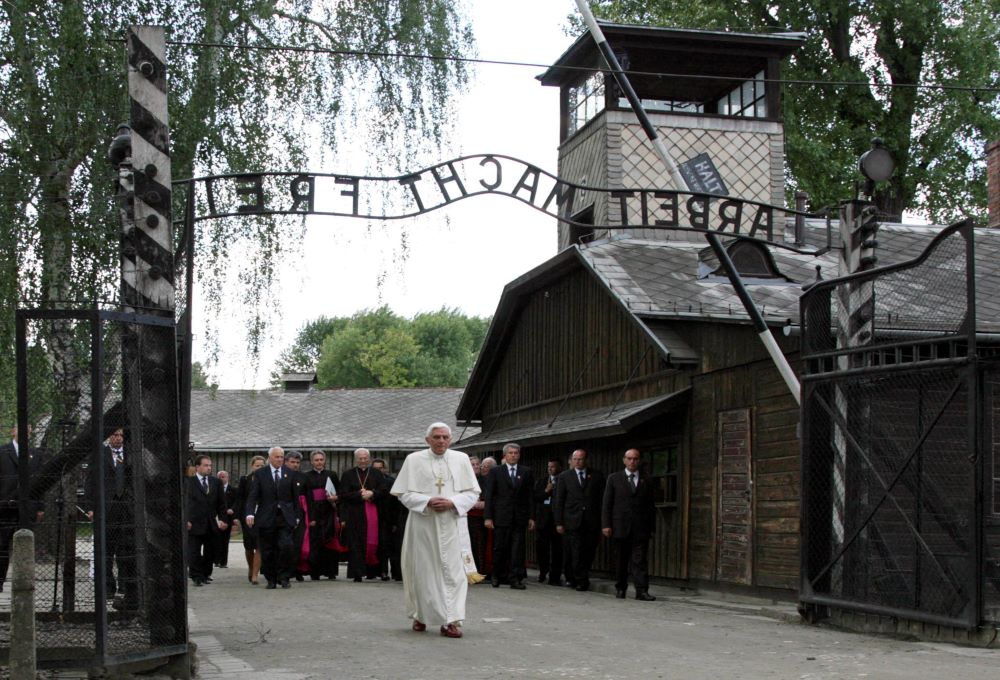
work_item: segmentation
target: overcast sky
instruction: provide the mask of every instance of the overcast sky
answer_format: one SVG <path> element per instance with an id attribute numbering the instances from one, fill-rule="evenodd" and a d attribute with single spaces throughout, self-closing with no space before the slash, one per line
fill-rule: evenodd
<path id="1" fill-rule="evenodd" d="M 208 370 L 225 389 L 265 387 L 275 359 L 303 323 L 319 316 L 345 316 L 384 304 L 403 316 L 450 307 L 471 315 L 486 316 L 493 314 L 505 284 L 556 254 L 556 220 L 510 198 L 487 196 L 471 198 L 411 220 L 371 223 L 356 218 L 309 217 L 299 259 L 282 266 L 281 318 L 274 321 L 273 335 L 264 348 L 256 375 L 249 363 L 241 329 L 236 321 L 224 320 L 220 326 L 220 362 Z M 555 174 L 558 138 L 558 89 L 542 87 L 535 78 L 543 69 L 492 65 L 477 65 L 470 86 L 459 104 L 455 150 L 440 161 L 462 154 L 493 153 L 514 156 Z M 471 0 L 472 17 L 480 58 L 550 64 L 573 42 L 564 32 L 566 18 L 575 7 L 573 0 Z M 205 360 L 204 329 L 196 320 L 195 359 Z M 365 175 L 365 167 L 323 167 L 325 171 Z M 405 230 L 407 247 L 403 253 L 401 230 Z"/>

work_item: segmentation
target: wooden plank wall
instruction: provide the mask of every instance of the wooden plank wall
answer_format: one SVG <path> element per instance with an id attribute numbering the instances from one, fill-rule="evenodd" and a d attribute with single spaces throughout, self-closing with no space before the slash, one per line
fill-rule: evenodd
<path id="1" fill-rule="evenodd" d="M 664 391 L 676 371 L 668 368 L 656 351 L 647 349 L 651 345 L 625 311 L 613 301 L 608 292 L 587 271 L 577 270 L 531 295 L 523 304 L 514 332 L 495 375 L 483 406 L 484 430 L 505 428 L 554 416 L 558 412 L 566 413 L 611 404 L 617 397 L 631 374 L 632 379 L 621 400 L 626 402 L 669 393 Z"/>
<path id="2" fill-rule="evenodd" d="M 692 380 L 692 416 L 689 430 L 690 474 L 689 578 L 715 581 L 718 568 L 717 536 L 719 495 L 717 439 L 715 425 L 717 412 L 750 407 L 754 482 L 752 515 L 755 519 L 751 585 L 796 590 L 798 585 L 799 559 L 799 511 L 800 483 L 799 474 L 798 407 L 772 363 L 764 357 L 758 341 L 749 335 L 748 329 L 734 328 L 728 334 L 703 328 L 703 363 L 715 369 Z M 742 358 L 751 362 L 734 366 Z"/>

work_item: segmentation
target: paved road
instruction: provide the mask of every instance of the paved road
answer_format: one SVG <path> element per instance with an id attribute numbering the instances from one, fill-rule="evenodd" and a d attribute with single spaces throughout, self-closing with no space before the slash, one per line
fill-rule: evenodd
<path id="1" fill-rule="evenodd" d="M 792 622 L 790 606 L 723 603 L 671 589 L 652 589 L 659 599 L 651 604 L 594 592 L 582 593 L 531 582 L 525 592 L 479 585 L 470 588 L 464 639 L 451 641 L 433 632 L 413 633 L 402 613 L 402 587 L 398 583 L 330 581 L 294 583 L 290 590 L 267 590 L 249 585 L 234 546 L 230 569 L 216 570 L 215 583 L 203 588 L 191 588 L 191 636 L 199 646 L 200 676 L 207 679 L 256 677 L 271 680 L 339 678 L 502 678 L 519 677 L 719 679 L 726 678 L 830 679 L 835 678 L 948 678 L 967 680 L 1000 678 L 1000 651 L 905 641 L 848 633 Z"/>

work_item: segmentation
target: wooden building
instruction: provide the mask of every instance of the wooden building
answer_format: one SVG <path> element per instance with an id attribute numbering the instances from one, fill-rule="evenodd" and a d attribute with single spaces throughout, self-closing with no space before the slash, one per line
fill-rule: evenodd
<path id="1" fill-rule="evenodd" d="M 558 227 L 561 253 L 506 285 L 483 349 L 458 407 L 457 421 L 482 428 L 458 443 L 467 452 L 498 455 L 504 442 L 516 441 L 524 447 L 522 460 L 540 474 L 551 457 L 565 462 L 576 447 L 588 450 L 592 466 L 609 473 L 620 468 L 625 449 L 639 447 L 657 485 L 657 530 L 650 549 L 651 575 L 664 580 L 723 588 L 746 588 L 792 599 L 800 583 L 800 408 L 761 344 L 740 302 L 701 233 L 629 227 L 639 221 L 601 194 L 581 192 L 565 215 L 578 223 Z M 636 81 L 637 94 L 654 110 L 653 123 L 683 161 L 708 152 L 727 186 L 759 201 L 783 203 L 783 139 L 779 98 L 772 81 L 780 75 L 780 60 L 799 44 L 798 36 L 765 36 L 604 25 L 610 45 L 635 71 L 690 74 L 670 85 L 668 77 Z M 670 185 L 609 78 L 598 72 L 599 60 L 588 36 L 582 36 L 540 80 L 563 92 L 559 176 L 578 183 L 617 188 Z M 838 276 L 839 238 L 825 221 L 809 220 L 796 231 L 792 220 L 778 225 L 774 241 L 805 244 L 804 253 L 751 241 L 731 240 L 726 247 L 791 365 L 798 370 L 799 299 L 804 285 Z M 902 262 L 919 256 L 941 227 L 882 224 L 878 233 L 878 265 Z M 1000 231 L 980 229 L 975 234 L 977 272 L 997 272 Z M 985 275 L 978 294 L 982 320 L 990 326 L 1000 319 L 997 277 Z M 612 571 L 607 545 L 599 551 L 596 568 Z M 698 68 L 717 77 L 698 81 Z M 903 289 L 898 295 L 920 296 L 920 291 Z M 698 58 L 685 61 L 685 50 Z"/>

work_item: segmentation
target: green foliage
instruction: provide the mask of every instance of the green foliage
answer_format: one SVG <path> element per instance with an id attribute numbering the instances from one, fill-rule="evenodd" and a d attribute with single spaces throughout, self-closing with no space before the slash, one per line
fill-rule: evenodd
<path id="1" fill-rule="evenodd" d="M 206 373 L 203 366 L 200 362 L 192 362 L 192 375 L 191 388 L 200 390 L 215 389 L 219 386 L 215 379 Z"/>
<path id="2" fill-rule="evenodd" d="M 205 46 L 209 43 L 312 47 L 361 52 L 468 55 L 473 43 L 461 0 L 300 0 L 279 2 L 255 0 L 146 0 L 137 3 L 100 1 L 2 0 L 0 8 L 0 240 L 0 411 L 8 412 L 13 401 L 13 310 L 18 306 L 91 306 L 95 300 L 116 301 L 121 227 L 113 200 L 115 173 L 104 157 L 117 124 L 128 117 L 124 37 L 127 25 L 166 25 L 168 40 L 190 44 L 167 46 L 173 179 L 211 173 L 300 168 L 334 146 L 347 133 L 367 137 L 369 156 L 389 173 L 411 165 L 416 157 L 437 149 L 450 127 L 453 95 L 464 87 L 468 75 L 461 62 L 385 57 L 365 57 Z M 279 262 L 301 231 L 293 220 L 246 219 L 202 221 L 196 234 L 201 310 L 231 322 L 244 320 L 249 351 L 254 357 L 272 316 Z M 223 282 L 234 283 L 241 293 L 235 302 L 221 296 Z M 175 192 L 174 216 L 182 215 L 183 192 Z M 52 342 L 42 339 L 46 352 L 54 352 Z"/>
<path id="3" fill-rule="evenodd" d="M 858 156 L 869 148 L 872 137 L 881 136 L 897 161 L 897 172 L 875 200 L 884 211 L 899 216 L 904 210 L 917 212 L 935 221 L 946 222 L 963 215 L 983 216 L 986 206 L 984 144 L 1000 136 L 1000 29 L 1000 5 L 994 0 L 876 0 L 861 3 L 844 0 L 705 0 L 695 3 L 678 0 L 601 0 L 593 3 L 595 15 L 612 21 L 695 28 L 758 31 L 805 31 L 808 43 L 792 57 L 783 72 L 785 80 L 869 83 L 833 86 L 793 83 L 784 86 L 786 152 L 790 173 L 790 189 L 807 191 L 815 208 L 852 196 Z M 929 83 L 990 88 L 973 92 L 911 87 Z"/>
<path id="4" fill-rule="evenodd" d="M 467 317 L 456 310 L 443 309 L 436 312 L 419 314 L 411 320 L 403 319 L 384 306 L 375 310 L 365 310 L 347 318 L 321 318 L 304 326 L 292 348 L 284 352 L 273 375 L 294 371 L 310 370 L 311 366 L 281 363 L 285 358 L 309 356 L 315 347 L 315 333 L 321 328 L 331 329 L 320 345 L 318 360 L 315 364 L 319 386 L 323 388 L 344 387 L 430 387 L 463 386 L 484 339 L 490 320 L 477 317 Z"/>

